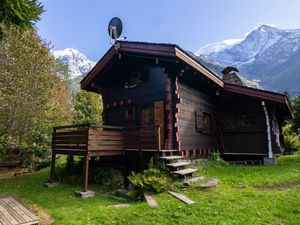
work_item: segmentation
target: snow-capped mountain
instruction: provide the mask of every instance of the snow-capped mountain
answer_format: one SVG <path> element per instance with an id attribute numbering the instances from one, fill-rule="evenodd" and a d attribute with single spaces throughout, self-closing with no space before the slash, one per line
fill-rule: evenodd
<path id="1" fill-rule="evenodd" d="M 94 66 L 96 63 L 88 59 L 84 54 L 79 52 L 78 50 L 70 48 L 65 48 L 67 49 L 54 51 L 52 52 L 55 58 L 59 59 L 62 63 L 68 66 L 70 79 L 71 78 L 75 78 L 79 76 L 84 75 L 90 71 Z"/>
<path id="2" fill-rule="evenodd" d="M 212 53 L 223 51 L 226 49 L 230 48 L 235 45 L 241 42 L 244 39 L 228 39 L 223 41 L 211 43 L 204 46 L 199 49 L 199 50 L 194 54 L 198 56 L 202 55 L 206 56 Z"/>
<path id="3" fill-rule="evenodd" d="M 288 91 L 292 94 L 296 94 L 299 90 L 300 84 L 300 29 L 289 30 L 285 29 L 280 29 L 266 25 L 262 25 L 248 34 L 244 39 L 231 44 L 230 40 L 207 45 L 199 49 L 195 54 L 219 64 L 225 67 L 229 65 L 237 67 L 247 79 L 254 79 L 261 80 L 261 83 L 266 89 L 278 91 Z M 220 43 L 226 43 L 221 48 Z"/>

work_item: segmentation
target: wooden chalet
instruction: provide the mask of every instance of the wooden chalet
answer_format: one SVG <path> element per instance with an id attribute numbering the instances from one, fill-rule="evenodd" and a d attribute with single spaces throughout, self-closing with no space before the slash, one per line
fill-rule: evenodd
<path id="1" fill-rule="evenodd" d="M 179 155 L 187 157 L 205 157 L 213 152 L 220 152 L 225 158 L 232 157 L 255 157 L 267 163 L 273 162 L 277 155 L 285 151 L 281 129 L 285 119 L 292 116 L 291 109 L 287 97 L 282 94 L 246 87 L 237 82 L 231 82 L 232 78 L 223 80 L 197 61 L 177 45 L 121 41 L 117 41 L 81 82 L 81 89 L 102 94 L 104 108 L 103 117 L 104 125 L 100 127 L 85 125 L 81 127 L 69 126 L 54 128 L 52 151 L 53 149 L 51 180 L 53 179 L 56 154 L 71 154 L 85 156 L 85 177 L 87 177 L 89 158 L 95 156 L 132 156 L 137 153 L 143 152 L 150 155 L 175 149 Z M 227 75 L 238 72 L 236 68 L 229 67 L 223 71 Z M 84 190 L 87 191 L 87 179 L 85 179 Z"/>

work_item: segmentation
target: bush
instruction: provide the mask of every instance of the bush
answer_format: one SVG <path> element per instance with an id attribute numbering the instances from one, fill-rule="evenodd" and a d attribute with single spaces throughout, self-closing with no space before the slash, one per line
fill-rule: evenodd
<path id="1" fill-rule="evenodd" d="M 159 193 L 163 192 L 171 188 L 174 182 L 168 171 L 165 167 L 164 165 L 150 165 L 148 169 L 140 173 L 132 172 L 132 174 L 128 178 L 138 189 L 138 190 L 142 192 Z"/>
<path id="2" fill-rule="evenodd" d="M 216 161 L 222 161 L 223 159 L 221 157 L 219 152 L 215 152 L 213 153 L 209 156 L 210 161 L 211 160 Z"/>
<path id="3" fill-rule="evenodd" d="M 298 134 L 294 132 L 293 131 L 292 126 L 291 124 L 287 124 L 284 128 L 283 126 L 283 131 L 285 144 L 287 149 L 286 149 L 288 153 L 300 152 L 300 139 Z"/>
<path id="4" fill-rule="evenodd" d="M 33 168 L 31 169 L 39 170 L 46 167 L 50 165 L 50 159 L 49 154 L 50 156 L 50 150 L 48 146 L 28 145 L 30 146 L 24 145 L 19 148 L 19 158 L 23 166 Z"/>
<path id="5" fill-rule="evenodd" d="M 113 188 L 111 189 L 116 189 L 121 187 L 124 186 L 124 177 L 121 171 L 112 168 L 102 167 L 97 167 L 94 172 L 93 177 L 93 183 L 101 185 L 103 185 Z"/>

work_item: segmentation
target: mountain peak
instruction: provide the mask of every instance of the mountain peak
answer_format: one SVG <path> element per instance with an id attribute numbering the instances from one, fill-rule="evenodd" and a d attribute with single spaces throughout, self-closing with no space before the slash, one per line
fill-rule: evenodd
<path id="1" fill-rule="evenodd" d="M 299 92 L 300 78 L 299 73 L 300 63 L 300 29 L 280 29 L 270 25 L 263 24 L 252 31 L 242 40 L 226 48 L 222 49 L 218 48 L 220 42 L 209 44 L 210 48 L 206 51 L 205 46 L 199 49 L 195 54 L 199 54 L 199 52 L 207 59 L 224 67 L 230 65 L 238 68 L 247 79 L 258 79 L 266 89 L 280 91 L 287 90 L 292 94 Z"/>
<path id="2" fill-rule="evenodd" d="M 257 30 L 263 32 L 267 30 L 278 30 L 275 26 L 271 25 L 264 24 L 260 26 L 255 30 Z"/>
<path id="3" fill-rule="evenodd" d="M 55 58 L 60 60 L 63 64 L 67 66 L 69 70 L 69 74 L 70 78 L 74 78 L 79 76 L 84 75 L 90 71 L 94 66 L 96 63 L 88 59 L 84 54 L 80 52 L 76 49 L 70 48 L 65 48 L 67 49 L 53 51 L 52 53 Z"/>

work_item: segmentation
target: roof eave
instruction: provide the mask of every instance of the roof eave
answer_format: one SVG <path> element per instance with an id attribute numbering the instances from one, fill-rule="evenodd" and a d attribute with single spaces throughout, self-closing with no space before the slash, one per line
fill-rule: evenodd
<path id="1" fill-rule="evenodd" d="M 98 62 L 86 76 L 82 79 L 80 83 L 81 85 L 81 89 L 85 90 L 88 86 L 93 78 L 97 75 L 99 71 L 105 67 L 117 53 L 117 51 L 113 45 L 106 53 Z"/>
<path id="2" fill-rule="evenodd" d="M 291 117 L 293 117 L 293 112 L 290 104 L 286 95 L 269 91 L 261 90 L 248 87 L 231 84 L 225 83 L 224 86 L 224 90 L 228 92 L 245 95 L 261 99 L 279 103 L 286 105 L 287 108 L 289 113 L 290 113 Z"/>

